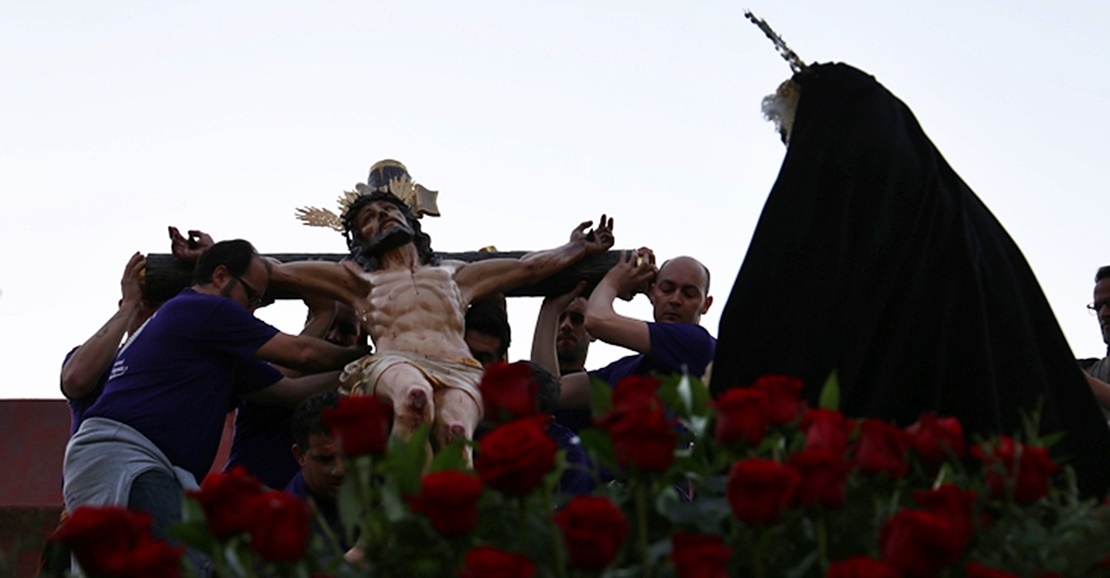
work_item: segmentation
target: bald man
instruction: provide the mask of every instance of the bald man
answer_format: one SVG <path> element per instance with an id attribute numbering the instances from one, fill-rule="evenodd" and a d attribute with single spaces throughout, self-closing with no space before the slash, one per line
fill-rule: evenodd
<path id="1" fill-rule="evenodd" d="M 585 328 L 589 335 L 604 342 L 630 349 L 638 353 L 620 359 L 599 370 L 560 376 L 563 388 L 558 405 L 568 408 L 588 407 L 590 396 L 590 378 L 601 378 L 612 385 L 631 375 L 685 373 L 701 378 L 715 353 L 716 340 L 698 323 L 714 301 L 709 294 L 710 275 L 707 268 L 693 257 L 683 256 L 666 261 L 657 270 L 653 253 L 648 248 L 624 253 L 589 296 L 586 307 Z M 583 290 L 581 285 L 572 292 L 562 296 L 546 299 L 539 314 L 533 352 L 534 358 L 546 367 L 557 367 L 554 344 L 559 313 Z M 644 292 L 652 303 L 654 323 L 619 315 L 612 306 L 616 297 L 630 299 L 636 292 Z"/>

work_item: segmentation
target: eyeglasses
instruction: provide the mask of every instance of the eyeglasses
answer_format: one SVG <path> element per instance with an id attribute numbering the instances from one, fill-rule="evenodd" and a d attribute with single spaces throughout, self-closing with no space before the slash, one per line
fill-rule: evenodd
<path id="1" fill-rule="evenodd" d="M 232 278 L 233 278 L 242 285 L 247 296 L 250 307 L 255 308 L 261 307 L 267 303 L 263 295 L 261 294 L 243 279 L 238 275 L 229 272 Z"/>
<path id="2" fill-rule="evenodd" d="M 1089 311 L 1094 315 L 1097 315 L 1104 306 L 1110 306 L 1110 299 L 1106 299 L 1108 300 L 1095 301 L 1091 303 L 1086 306 Z"/>

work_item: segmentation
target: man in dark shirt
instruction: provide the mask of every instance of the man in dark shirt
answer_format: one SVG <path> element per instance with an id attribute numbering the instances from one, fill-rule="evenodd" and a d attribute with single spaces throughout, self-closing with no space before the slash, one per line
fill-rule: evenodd
<path id="1" fill-rule="evenodd" d="M 685 373 L 701 379 L 714 355 L 716 341 L 698 322 L 713 302 L 709 293 L 709 269 L 691 257 L 678 257 L 667 261 L 657 270 L 650 249 L 624 254 L 593 291 L 587 302 L 585 329 L 592 336 L 605 342 L 631 349 L 638 353 L 617 360 L 600 370 L 561 376 L 562 390 L 559 407 L 588 407 L 590 396 L 590 379 L 596 377 L 613 385 L 631 375 Z M 638 291 L 644 291 L 652 303 L 654 323 L 626 317 L 615 312 L 612 304 L 617 297 L 629 299 Z M 534 341 L 533 356 L 546 367 L 554 366 L 554 331 L 538 330 Z M 536 327 L 553 327 L 560 309 L 582 290 L 582 286 L 559 299 L 544 300 Z"/>
<path id="2" fill-rule="evenodd" d="M 219 445 L 226 414 L 240 395 L 269 403 L 295 404 L 314 393 L 336 387 L 337 371 L 294 379 L 284 378 L 265 361 L 314 372 L 336 369 L 366 353 L 366 347 L 342 348 L 312 337 L 287 335 L 252 316 L 262 302 L 270 279 L 270 267 L 246 240 L 217 242 L 202 255 L 194 271 L 193 285 L 165 303 L 116 354 L 105 388 L 66 447 L 63 496 L 68 510 L 84 505 L 122 505 L 152 514 L 154 536 L 167 539 L 169 528 L 180 521 L 182 490 L 192 489 L 211 467 Z M 198 571 L 203 573 L 204 561 L 191 554 Z"/>

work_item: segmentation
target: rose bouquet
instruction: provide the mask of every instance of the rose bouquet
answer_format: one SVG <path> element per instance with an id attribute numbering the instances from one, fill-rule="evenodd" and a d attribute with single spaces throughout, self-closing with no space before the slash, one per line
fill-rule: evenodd
<path id="1" fill-rule="evenodd" d="M 482 383 L 487 429 L 469 449 L 462 440 L 431 455 L 426 427 L 406 441 L 387 439 L 389 412 L 372 398 L 345 398 L 333 414 L 324 414 L 346 455 L 348 476 L 338 501 L 345 534 L 360 556 L 345 557 L 333 535 L 308 530 L 313 516 L 306 505 L 265 491 L 240 471 L 211 477 L 187 501 L 181 538 L 211 558 L 218 576 L 281 576 L 708 577 L 994 577 L 1110 576 L 1110 506 L 1078 498 L 1070 471 L 1053 461 L 1032 425 L 1015 435 L 969 440 L 956 419 L 927 413 L 908 427 L 838 414 L 835 375 L 826 383 L 819 408 L 800 400 L 801 382 L 784 376 L 767 376 L 711 401 L 704 385 L 692 377 L 630 378 L 612 388 L 598 383 L 593 390 L 594 428 L 579 433 L 599 483 L 591 495 L 567 496 L 559 491 L 559 476 L 572 465 L 545 432 L 550 417 L 537 413 L 531 376 L 517 366 L 502 365 L 489 370 Z M 465 457 L 473 449 L 473 468 Z"/>

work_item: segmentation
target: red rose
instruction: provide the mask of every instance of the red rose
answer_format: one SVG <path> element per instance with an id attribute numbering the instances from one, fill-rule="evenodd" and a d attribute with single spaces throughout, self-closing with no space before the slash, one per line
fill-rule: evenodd
<path id="1" fill-rule="evenodd" d="M 732 553 L 732 548 L 724 545 L 720 536 L 712 535 L 701 535 L 682 533 L 674 533 L 672 537 L 672 550 L 670 558 L 679 578 L 728 578 L 728 562 Z"/>
<path id="2" fill-rule="evenodd" d="M 580 496 L 569 502 L 564 509 L 554 515 L 554 521 L 562 531 L 570 565 L 575 568 L 586 570 L 600 570 L 615 559 L 629 531 L 628 523 L 620 509 L 607 498 L 591 496 Z"/>
<path id="3" fill-rule="evenodd" d="M 947 519 L 951 525 L 949 538 L 952 542 L 951 548 L 955 550 L 963 550 L 970 540 L 974 532 L 972 505 L 978 495 L 972 491 L 966 491 L 954 484 L 948 483 L 931 490 L 920 490 L 913 493 L 914 499 L 921 505 L 924 510 L 941 516 Z"/>
<path id="4" fill-rule="evenodd" d="M 755 446 L 764 436 L 767 426 L 767 416 L 768 394 L 762 390 L 750 388 L 731 388 L 724 393 L 712 404 L 716 410 L 715 438 L 726 445 L 742 440 L 749 446 Z"/>
<path id="5" fill-rule="evenodd" d="M 901 578 L 899 571 L 894 567 L 884 562 L 866 557 L 857 557 L 829 563 L 826 578 Z"/>
<path id="6" fill-rule="evenodd" d="M 464 567 L 459 574 L 460 578 L 531 578 L 534 574 L 534 565 L 527 556 L 508 552 L 487 546 L 478 546 L 469 551 L 464 557 Z"/>
<path id="7" fill-rule="evenodd" d="M 767 524 L 777 520 L 790 503 L 800 481 L 800 474 L 795 470 L 769 459 L 757 458 L 749 458 L 734 463 L 729 474 L 726 491 L 728 500 L 734 515 L 740 520 L 749 524 Z"/>
<path id="8" fill-rule="evenodd" d="M 972 448 L 972 454 L 986 466 L 985 478 L 993 498 L 1001 499 L 1008 495 L 1008 489 L 1012 487 L 1014 501 L 1020 504 L 1030 504 L 1048 495 L 1050 476 L 1062 468 L 1049 457 L 1046 448 L 1025 446 L 1006 436 L 1001 436 L 995 446 L 979 446 Z"/>
<path id="9" fill-rule="evenodd" d="M 305 555 L 310 535 L 310 509 L 307 503 L 301 499 L 285 492 L 273 490 L 265 493 L 255 501 L 253 525 L 251 529 L 251 548 L 262 558 L 273 561 L 286 562 L 296 561 Z"/>
<path id="10" fill-rule="evenodd" d="M 962 552 L 954 547 L 953 541 L 947 536 L 952 530 L 952 524 L 944 516 L 920 510 L 901 510 L 884 523 L 880 531 L 880 549 L 883 560 L 899 569 L 905 575 L 912 578 L 931 578 L 937 576 L 942 569 L 958 560 Z"/>
<path id="11" fill-rule="evenodd" d="M 801 429 L 806 436 L 805 449 L 823 449 L 842 454 L 846 452 L 849 444 L 849 438 L 854 427 L 853 423 L 837 411 L 820 408 L 806 410 L 801 423 Z"/>
<path id="12" fill-rule="evenodd" d="M 860 422 L 860 434 L 855 446 L 855 463 L 861 471 L 872 475 L 885 474 L 894 479 L 901 479 L 908 473 L 909 465 L 906 458 L 909 446 L 908 434 L 891 424 L 875 419 L 865 419 Z"/>
<path id="13" fill-rule="evenodd" d="M 539 413 L 538 398 L 538 383 L 533 380 L 532 371 L 527 362 L 510 363 L 498 362 L 487 368 L 483 374 L 479 387 L 484 407 L 484 414 L 487 419 L 500 423 L 523 418 Z"/>
<path id="14" fill-rule="evenodd" d="M 850 464 L 845 462 L 842 454 L 828 450 L 805 449 L 788 456 L 787 464 L 800 473 L 800 481 L 792 503 L 799 505 L 819 504 L 826 508 L 835 509 L 843 506 L 846 499 L 846 481 L 851 468 Z"/>
<path id="15" fill-rule="evenodd" d="M 96 576 L 112 576 L 126 578 L 145 578 L 151 576 L 164 576 L 176 578 L 180 576 L 180 559 L 184 551 L 184 547 L 172 547 L 163 541 L 152 538 L 150 534 L 151 516 L 145 512 L 132 511 L 116 506 L 93 507 L 83 506 L 75 509 L 60 528 L 50 537 L 50 541 L 63 544 L 71 550 L 86 574 Z"/>
<path id="16" fill-rule="evenodd" d="M 462 534 L 472 531 L 478 524 L 478 501 L 483 489 L 481 481 L 473 475 L 458 471 L 448 470 L 424 475 L 420 494 L 411 501 L 413 511 L 426 515 L 437 532 L 447 536 Z"/>
<path id="17" fill-rule="evenodd" d="M 922 415 L 920 419 L 905 430 L 909 436 L 910 445 L 921 461 L 930 471 L 934 471 L 945 462 L 949 454 L 962 458 L 966 454 L 964 438 L 960 422 L 955 418 L 950 417 L 938 418 L 935 413 L 930 412 Z"/>
<path id="18" fill-rule="evenodd" d="M 613 411 L 622 412 L 650 411 L 663 407 L 656 393 L 662 382 L 653 377 L 634 375 L 623 379 L 614 386 L 612 397 Z"/>
<path id="19" fill-rule="evenodd" d="M 198 501 L 205 513 L 209 530 L 217 539 L 225 539 L 237 533 L 248 531 L 253 523 L 252 515 L 255 499 L 263 493 L 262 484 L 255 478 L 251 476 L 243 466 L 235 466 L 230 471 L 221 473 L 212 473 L 206 476 L 198 490 L 191 490 L 186 493 Z"/>
<path id="20" fill-rule="evenodd" d="M 147 578 L 155 576 L 162 578 L 179 578 L 181 574 L 181 558 L 186 549 L 182 546 L 174 547 L 163 541 L 150 538 L 139 543 L 129 554 L 123 566 L 113 575 L 122 578 Z"/>
<path id="21" fill-rule="evenodd" d="M 597 422 L 597 426 L 608 431 L 618 462 L 624 467 L 653 472 L 663 472 L 673 463 L 675 446 L 677 439 L 673 422 L 667 419 L 662 408 L 652 410 L 621 412 L 613 411 Z"/>
<path id="22" fill-rule="evenodd" d="M 964 565 L 964 569 L 966 578 L 1020 578 L 1019 575 L 988 567 L 978 562 L 970 561 Z"/>
<path id="23" fill-rule="evenodd" d="M 337 438 L 344 454 L 350 457 L 369 455 L 379 456 L 385 452 L 393 419 L 393 409 L 389 404 L 372 395 L 341 396 L 335 408 L 326 407 L 322 409 L 321 415 L 335 438 Z"/>
<path id="24" fill-rule="evenodd" d="M 539 485 L 545 474 L 553 469 L 558 448 L 556 443 L 544 432 L 549 419 L 544 415 L 503 424 L 478 439 L 475 468 L 481 480 L 491 487 L 507 495 L 518 496 L 526 495 Z"/>
<path id="25" fill-rule="evenodd" d="M 753 384 L 752 388 L 765 392 L 768 400 L 767 413 L 768 421 L 773 425 L 785 425 L 795 420 L 804 407 L 800 398 L 803 385 L 800 380 L 790 377 L 778 375 L 764 375 Z"/>

